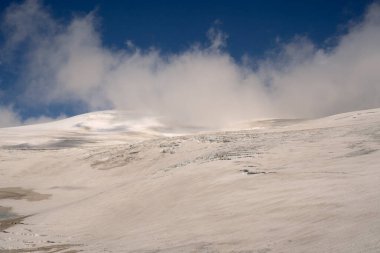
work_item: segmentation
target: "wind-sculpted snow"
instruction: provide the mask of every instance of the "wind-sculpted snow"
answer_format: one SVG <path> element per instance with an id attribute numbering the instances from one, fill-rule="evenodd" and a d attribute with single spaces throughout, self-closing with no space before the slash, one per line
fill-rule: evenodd
<path id="1" fill-rule="evenodd" d="M 27 201 L 26 197 L 0 199 L 0 252 L 253 252 L 380 252 L 380 194 L 378 186 L 380 182 L 380 109 L 341 114 L 314 120 L 271 120 L 244 122 L 232 125 L 230 129 L 183 133 L 184 128 L 162 125 L 158 119 L 141 121 L 136 115 L 130 120 L 126 114 L 111 111 L 94 113 L 46 124 L 0 130 L 0 196 L 19 196 L 31 193 L 46 197 Z"/>

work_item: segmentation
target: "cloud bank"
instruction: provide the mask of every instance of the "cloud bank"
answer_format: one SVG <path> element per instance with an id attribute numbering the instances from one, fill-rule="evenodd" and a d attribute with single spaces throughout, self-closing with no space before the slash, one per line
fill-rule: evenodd
<path id="1" fill-rule="evenodd" d="M 3 61 L 12 62 L 14 54 L 22 55 L 22 61 L 18 83 L 23 86 L 22 102 L 37 106 L 47 106 L 57 103 L 81 103 L 89 110 L 110 109 L 131 110 L 163 117 L 172 124 L 203 126 L 221 126 L 236 121 L 268 117 L 316 117 L 353 110 L 380 107 L 380 7 L 377 3 L 369 6 L 362 20 L 350 27 L 347 33 L 339 38 L 335 47 L 328 49 L 319 48 L 306 38 L 297 37 L 289 43 L 281 45 L 277 53 L 261 61 L 249 65 L 250 59 L 239 64 L 225 49 L 227 35 L 213 27 L 207 34 L 210 40 L 208 45 L 195 44 L 187 50 L 176 54 L 163 54 L 158 49 L 142 50 L 129 42 L 125 48 L 111 49 L 104 46 L 97 28 L 97 19 L 93 13 L 83 16 L 76 16 L 67 24 L 63 24 L 54 19 L 40 1 L 28 0 L 23 3 L 10 6 L 4 14 L 2 29 L 6 39 L 2 51 Z M 1 116 L 6 114 L 0 110 Z"/>

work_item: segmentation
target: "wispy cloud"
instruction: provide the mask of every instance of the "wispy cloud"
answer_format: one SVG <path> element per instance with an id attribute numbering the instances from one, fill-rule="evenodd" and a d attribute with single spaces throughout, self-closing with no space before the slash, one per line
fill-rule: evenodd
<path id="1" fill-rule="evenodd" d="M 22 121 L 18 114 L 14 112 L 13 108 L 10 106 L 0 106 L 0 127 L 7 127 L 20 125 Z"/>
<path id="2" fill-rule="evenodd" d="M 19 113 L 15 110 L 13 106 L 9 105 L 7 106 L 0 106 L 0 126 L 1 128 L 6 127 L 10 127 L 23 125 L 27 125 L 43 123 L 53 121 L 53 120 L 64 119 L 66 116 L 63 114 L 55 118 L 48 117 L 43 115 L 36 117 L 30 117 L 27 119 L 23 120 Z"/>
<path id="3" fill-rule="evenodd" d="M 319 48 L 306 38 L 297 37 L 289 43 L 280 46 L 279 52 L 256 64 L 254 69 L 248 64 L 236 62 L 224 48 L 227 36 L 216 28 L 211 28 L 208 34 L 210 41 L 208 45 L 197 45 L 177 54 L 163 54 L 154 49 L 144 51 L 134 45 L 118 50 L 108 48 L 103 45 L 96 27 L 96 17 L 91 13 L 86 16 L 74 17 L 69 24 L 62 24 L 55 20 L 39 1 L 29 0 L 21 4 L 11 6 L 4 15 L 3 30 L 7 38 L 3 51 L 8 52 L 7 58 L 12 58 L 12 52 L 23 51 L 23 63 L 19 81 L 24 87 L 23 99 L 33 104 L 44 105 L 59 103 L 81 102 L 91 110 L 110 108 L 125 110 L 133 110 L 165 117 L 169 121 L 179 124 L 205 125 L 212 126 L 225 124 L 232 121 L 250 119 L 257 117 L 313 117 L 366 108 L 380 107 L 380 23 L 380 7 L 376 3 L 369 7 L 362 21 L 352 26 L 347 33 L 339 38 L 336 47 L 328 50 Z"/>

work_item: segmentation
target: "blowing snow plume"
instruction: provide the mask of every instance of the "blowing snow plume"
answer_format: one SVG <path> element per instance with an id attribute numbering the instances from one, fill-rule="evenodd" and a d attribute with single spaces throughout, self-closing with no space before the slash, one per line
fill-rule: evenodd
<path id="1" fill-rule="evenodd" d="M 265 117 L 313 117 L 360 109 L 380 107 L 380 6 L 376 4 L 370 5 L 362 21 L 350 27 L 347 33 L 339 38 L 335 47 L 331 49 L 318 48 L 306 38 L 297 37 L 290 43 L 282 45 L 277 55 L 255 63 L 255 68 L 248 64 L 236 62 L 225 49 L 226 35 L 215 29 L 209 31 L 209 45 L 195 45 L 185 51 L 174 54 L 163 54 L 157 49 L 143 51 L 129 42 L 127 48 L 113 49 L 105 47 L 96 28 L 97 20 L 93 13 L 83 16 L 76 16 L 67 24 L 59 23 L 39 1 L 30 0 L 9 7 L 4 14 L 2 30 L 6 39 L 2 49 L 2 56 L 4 63 L 14 61 L 14 55 L 21 55 L 22 62 L 18 84 L 23 87 L 22 102 L 40 106 L 51 105 L 57 103 L 82 103 L 90 110 L 110 108 L 136 111 L 146 114 L 161 116 L 173 124 L 204 126 L 222 126 L 230 122 Z"/>

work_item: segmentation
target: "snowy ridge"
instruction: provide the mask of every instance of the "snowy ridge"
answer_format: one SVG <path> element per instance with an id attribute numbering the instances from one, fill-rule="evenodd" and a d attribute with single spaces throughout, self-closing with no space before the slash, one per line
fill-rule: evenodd
<path id="1" fill-rule="evenodd" d="M 52 122 L 33 125 L 24 126 L 9 128 L 10 129 L 16 129 L 28 131 L 44 130 L 77 131 L 82 131 L 80 130 L 95 132 L 120 131 L 147 131 L 151 128 L 163 126 L 153 117 L 142 117 L 136 113 L 110 110 L 106 111 L 93 112 L 80 115 Z"/>

